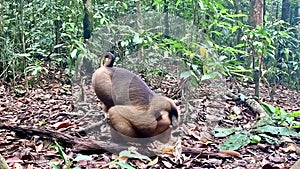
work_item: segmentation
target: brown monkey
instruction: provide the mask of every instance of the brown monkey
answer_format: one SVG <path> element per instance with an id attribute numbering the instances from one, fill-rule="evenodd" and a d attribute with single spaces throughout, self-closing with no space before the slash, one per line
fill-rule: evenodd
<path id="1" fill-rule="evenodd" d="M 101 58 L 101 67 L 94 72 L 92 79 L 92 85 L 98 98 L 102 101 L 104 105 L 103 109 L 107 112 L 109 108 L 115 105 L 130 105 L 139 106 L 143 109 L 147 109 L 151 99 L 154 95 L 154 92 L 149 89 L 145 82 L 141 80 L 138 76 L 129 71 L 125 69 L 121 68 L 112 67 L 115 59 L 113 54 L 107 51 Z M 109 58 L 110 60 L 104 63 L 103 63 L 106 58 Z"/>
<path id="2" fill-rule="evenodd" d="M 154 96 L 150 104 L 149 109 L 145 111 L 137 109 L 135 106 L 117 106 L 119 105 L 114 106 L 108 110 L 109 115 L 110 119 L 110 124 L 113 129 L 117 131 L 122 135 L 135 138 L 143 138 L 156 137 L 162 142 L 166 142 L 170 139 L 171 126 L 172 120 L 171 122 L 170 114 L 174 113 L 178 113 L 176 106 L 171 100 L 163 96 Z"/>
<path id="3" fill-rule="evenodd" d="M 92 82 L 97 97 L 102 101 L 104 105 L 103 110 L 109 113 L 111 127 L 120 133 L 126 136 L 138 138 L 144 138 L 156 136 L 162 133 L 169 133 L 171 125 L 177 125 L 177 123 L 179 112 L 172 100 L 166 97 L 155 95 L 155 93 L 149 89 L 145 82 L 136 75 L 126 69 L 113 67 L 114 59 L 114 55 L 107 51 L 101 58 L 101 67 L 94 72 Z M 163 138 L 158 139 L 165 143 L 169 136 L 163 136 Z M 105 58 L 110 59 L 104 63 Z"/>

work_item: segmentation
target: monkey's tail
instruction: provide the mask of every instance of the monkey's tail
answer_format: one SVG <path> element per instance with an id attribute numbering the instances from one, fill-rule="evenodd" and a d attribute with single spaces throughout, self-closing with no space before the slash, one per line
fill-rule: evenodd
<path id="1" fill-rule="evenodd" d="M 114 61 L 115 61 L 115 57 L 114 54 L 113 54 L 110 52 L 105 52 L 101 57 L 100 64 L 102 68 L 102 66 L 109 67 L 113 67 Z M 105 60 L 108 59 L 107 61 Z"/>

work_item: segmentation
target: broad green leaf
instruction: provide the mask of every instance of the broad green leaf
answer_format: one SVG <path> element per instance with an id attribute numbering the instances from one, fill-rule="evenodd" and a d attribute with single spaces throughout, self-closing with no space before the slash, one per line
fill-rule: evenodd
<path id="1" fill-rule="evenodd" d="M 253 127 L 254 128 L 255 128 L 267 125 L 275 124 L 275 121 L 269 117 L 265 117 L 267 118 L 262 118 L 258 121 L 257 121 Z"/>
<path id="2" fill-rule="evenodd" d="M 300 134 L 293 130 L 286 127 L 279 127 L 268 125 L 260 127 L 259 127 L 253 130 L 254 131 L 258 132 L 259 133 L 269 133 L 274 135 L 291 136 L 300 137 Z"/>
<path id="3" fill-rule="evenodd" d="M 265 134 L 259 134 L 259 136 L 261 136 L 263 140 L 267 141 L 269 144 L 279 144 L 280 142 L 281 141 L 276 138 Z"/>
<path id="4" fill-rule="evenodd" d="M 215 128 L 212 132 L 212 133 L 214 136 L 215 137 L 225 137 L 232 134 L 237 131 L 239 131 L 242 129 L 237 127 L 235 128 Z"/>
<path id="5" fill-rule="evenodd" d="M 232 135 L 224 142 L 220 145 L 220 150 L 236 150 L 243 146 L 247 145 L 249 144 L 251 140 L 250 139 L 250 135 L 251 137 L 250 133 L 246 132 L 243 132 L 239 133 Z"/>

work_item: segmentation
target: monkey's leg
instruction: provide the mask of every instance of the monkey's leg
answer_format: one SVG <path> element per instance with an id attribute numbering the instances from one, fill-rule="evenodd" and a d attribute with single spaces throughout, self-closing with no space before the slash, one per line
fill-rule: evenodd
<path id="1" fill-rule="evenodd" d="M 112 106 L 108 111 L 110 120 L 110 124 L 113 129 L 117 132 L 123 135 L 130 137 L 138 137 L 138 135 L 137 131 L 136 131 L 128 118 L 124 117 L 124 114 L 129 114 L 133 113 L 134 109 L 132 109 L 127 106 Z"/>

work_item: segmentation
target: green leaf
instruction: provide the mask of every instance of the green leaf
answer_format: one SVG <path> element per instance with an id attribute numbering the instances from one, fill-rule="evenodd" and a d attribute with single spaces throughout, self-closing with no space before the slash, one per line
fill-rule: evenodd
<path id="1" fill-rule="evenodd" d="M 59 143 L 55 141 L 55 146 L 56 144 L 55 148 L 58 152 L 63 160 L 64 160 L 65 165 L 69 166 L 70 164 L 69 158 L 68 157 L 63 151 L 61 148 L 62 147 L 58 144 Z"/>
<path id="2" fill-rule="evenodd" d="M 300 117 L 300 111 L 297 111 L 292 113 L 291 112 L 290 117 Z"/>
<path id="3" fill-rule="evenodd" d="M 300 134 L 293 130 L 286 127 L 279 127 L 268 125 L 260 127 L 259 127 L 253 130 L 254 131 L 258 132 L 259 133 L 269 133 L 274 135 L 291 136 L 300 137 Z"/>
<path id="4" fill-rule="evenodd" d="M 212 133 L 214 136 L 215 137 L 225 137 L 232 134 L 237 131 L 239 131 L 242 129 L 237 127 L 235 128 L 215 128 L 212 132 Z"/>
<path id="5" fill-rule="evenodd" d="M 275 124 L 275 121 L 269 117 L 265 117 L 267 118 L 262 118 L 258 121 L 257 121 L 253 127 L 254 128 L 255 128 L 267 125 Z"/>
<path id="6" fill-rule="evenodd" d="M 124 168 L 129 169 L 135 169 L 135 168 L 128 164 L 120 161 L 118 161 L 114 163 Z"/>
<path id="7" fill-rule="evenodd" d="M 47 164 L 49 165 L 54 169 L 61 169 L 59 166 L 51 162 Z"/>
<path id="8" fill-rule="evenodd" d="M 74 49 L 71 53 L 71 58 L 75 58 L 77 53 L 77 49 Z"/>
<path id="9" fill-rule="evenodd" d="M 82 160 L 92 160 L 92 157 L 91 157 L 87 155 L 79 155 L 72 161 L 77 161 L 75 162 Z"/>
<path id="10" fill-rule="evenodd" d="M 236 48 L 241 48 L 247 45 L 245 44 L 239 44 L 234 47 Z"/>
<path id="11" fill-rule="evenodd" d="M 261 136 L 263 140 L 267 141 L 269 144 L 279 144 L 280 142 L 281 141 L 276 138 L 265 134 L 259 134 L 259 136 Z"/>
<path id="12" fill-rule="evenodd" d="M 263 102 L 262 105 L 263 108 L 269 116 L 271 116 L 275 113 L 275 109 L 277 109 L 273 106 Z"/>
<path id="13" fill-rule="evenodd" d="M 249 144 L 251 140 L 250 139 L 250 135 L 251 137 L 250 133 L 246 132 L 240 132 L 242 133 L 237 133 L 233 135 L 232 135 L 224 142 L 220 145 L 220 150 L 236 150 L 243 146 L 247 145 Z"/>
<path id="14" fill-rule="evenodd" d="M 209 79 L 213 79 L 218 75 L 217 72 L 214 72 L 206 74 L 201 77 L 201 81 L 203 81 Z"/>
<path id="15" fill-rule="evenodd" d="M 258 135 L 254 135 L 251 139 L 251 143 L 256 143 L 256 144 L 260 142 L 261 141 L 261 137 Z"/>
<path id="16" fill-rule="evenodd" d="M 180 76 L 181 80 L 182 78 L 185 79 L 186 79 L 191 76 L 191 72 L 189 71 L 185 71 L 181 73 Z"/>
<path id="17" fill-rule="evenodd" d="M 136 44 L 142 44 L 143 40 L 143 38 L 141 38 L 140 39 L 139 34 L 135 34 L 135 36 L 133 38 L 133 42 Z"/>

